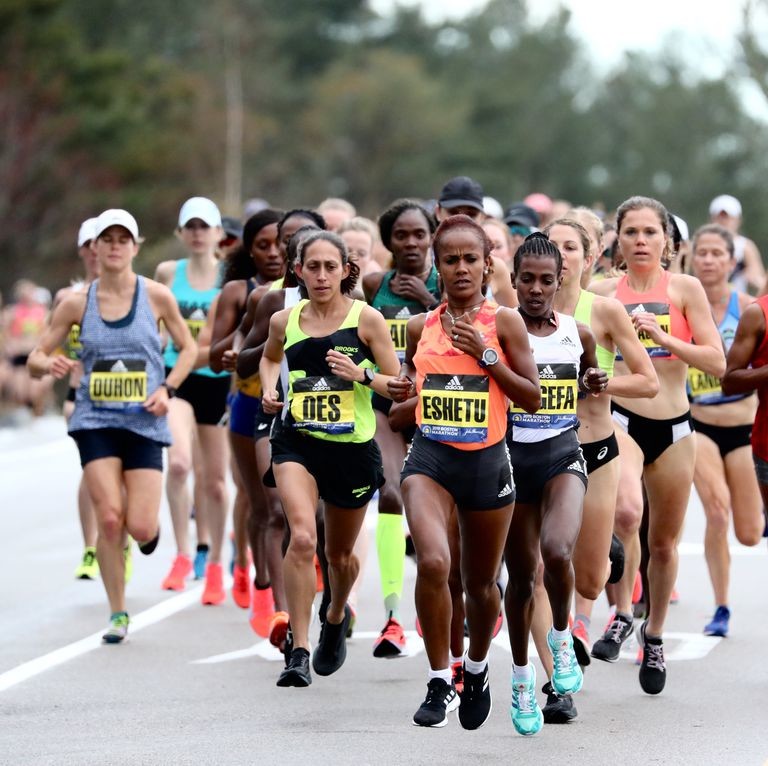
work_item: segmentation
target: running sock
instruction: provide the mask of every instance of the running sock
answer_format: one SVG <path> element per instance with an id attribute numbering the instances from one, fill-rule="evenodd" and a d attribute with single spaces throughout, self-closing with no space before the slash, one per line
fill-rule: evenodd
<path id="1" fill-rule="evenodd" d="M 450 653 L 449 656 L 449 661 L 451 666 L 455 665 L 454 664 L 462 662 L 463 658 L 463 656 L 461 655 L 457 656 Z"/>
<path id="2" fill-rule="evenodd" d="M 447 684 L 450 686 L 452 683 L 452 672 L 450 667 L 446 668 L 437 670 L 430 669 L 428 673 L 428 678 L 430 681 L 435 678 L 439 678 L 443 680 Z"/>
<path id="3" fill-rule="evenodd" d="M 488 657 L 487 657 L 480 661 L 471 660 L 467 652 L 465 653 L 463 663 L 465 668 L 469 673 L 478 674 L 482 672 L 488 665 Z"/>
<path id="4" fill-rule="evenodd" d="M 514 681 L 530 681 L 532 677 L 531 668 L 530 664 L 523 666 L 518 666 L 513 663 L 512 668 L 512 677 Z"/>
<path id="5" fill-rule="evenodd" d="M 591 618 L 579 613 L 575 615 L 574 619 L 574 623 L 581 621 L 587 631 L 589 631 L 591 622 Z"/>
<path id="6" fill-rule="evenodd" d="M 209 545 L 204 543 L 198 543 L 196 548 L 197 552 L 208 552 L 209 550 Z"/>
<path id="7" fill-rule="evenodd" d="M 570 630 L 566 628 L 565 630 L 558 630 L 553 627 L 551 630 L 551 634 L 553 639 L 562 641 L 567 639 L 570 634 Z"/>
<path id="8" fill-rule="evenodd" d="M 631 624 L 634 620 L 633 615 L 629 613 L 616 611 L 614 617 L 620 617 L 626 622 Z"/>
<path id="9" fill-rule="evenodd" d="M 393 619 L 399 620 L 399 606 L 403 588 L 405 549 L 405 537 L 402 525 L 402 516 L 398 514 L 391 514 L 379 513 L 377 522 L 376 539 L 382 593 L 384 597 L 385 612 L 391 615 Z"/>

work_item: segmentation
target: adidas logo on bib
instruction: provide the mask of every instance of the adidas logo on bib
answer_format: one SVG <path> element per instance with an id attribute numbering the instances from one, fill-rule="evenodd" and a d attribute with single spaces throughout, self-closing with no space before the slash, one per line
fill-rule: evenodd
<path id="1" fill-rule="evenodd" d="M 552 369 L 550 365 L 546 365 L 543 370 L 541 370 L 539 374 L 540 378 L 552 379 L 556 379 L 556 374 Z"/>
<path id="2" fill-rule="evenodd" d="M 128 369 L 122 360 L 119 360 L 114 363 L 110 369 L 110 372 L 117 373 L 124 373 L 128 372 Z"/>
<path id="3" fill-rule="evenodd" d="M 327 391 L 331 390 L 331 389 L 324 377 L 321 377 L 320 380 L 315 383 L 312 388 L 312 391 Z"/>
<path id="4" fill-rule="evenodd" d="M 503 489 L 499 492 L 497 497 L 501 498 L 504 497 L 508 496 L 512 494 L 512 489 L 508 482 L 506 483 Z"/>
<path id="5" fill-rule="evenodd" d="M 632 314 L 643 312 L 646 312 L 646 309 L 643 304 L 639 304 L 633 309 Z"/>
<path id="6" fill-rule="evenodd" d="M 462 391 L 465 389 L 464 388 L 459 380 L 458 376 L 453 376 L 448 382 L 445 386 L 445 390 L 449 390 Z"/>
<path id="7" fill-rule="evenodd" d="M 395 316 L 396 319 L 408 319 L 412 317 L 412 315 L 408 307 L 403 307 Z"/>
<path id="8" fill-rule="evenodd" d="M 204 309 L 197 308 L 190 314 L 189 319 L 194 320 L 206 320 L 206 315 Z"/>

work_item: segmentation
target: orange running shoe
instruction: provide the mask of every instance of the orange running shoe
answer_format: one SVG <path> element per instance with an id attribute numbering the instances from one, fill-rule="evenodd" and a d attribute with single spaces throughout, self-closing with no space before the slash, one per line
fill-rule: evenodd
<path id="1" fill-rule="evenodd" d="M 406 651 L 406 639 L 402 625 L 395 618 L 390 618 L 375 641 L 373 647 L 373 656 L 379 658 L 396 658 L 404 655 Z"/>
<path id="2" fill-rule="evenodd" d="M 492 635 L 493 639 L 498 635 L 502 627 L 503 623 L 504 615 L 503 616 L 503 609 L 499 614 L 495 623 Z"/>
<path id="3" fill-rule="evenodd" d="M 583 621 L 579 619 L 572 623 L 571 634 L 572 632 L 574 651 L 579 665 L 583 668 L 587 666 L 591 663 L 590 650 L 590 641 L 587 629 Z"/>
<path id="4" fill-rule="evenodd" d="M 415 622 L 415 629 L 419 637 L 423 637 L 423 634 L 420 621 L 417 615 Z"/>
<path id="5" fill-rule="evenodd" d="M 638 571 L 635 577 L 632 595 L 632 603 L 637 603 L 643 600 L 643 591 L 642 578 L 640 572 Z"/>
<path id="6" fill-rule="evenodd" d="M 252 586 L 251 593 L 251 609 L 249 619 L 249 623 L 256 634 L 264 638 L 269 636 L 270 627 L 271 621 L 275 613 L 273 595 L 271 587 L 260 589 Z"/>
<path id="7" fill-rule="evenodd" d="M 247 609 L 250 605 L 250 590 L 249 571 L 247 567 L 242 567 L 235 565 L 233 571 L 233 576 L 232 595 L 235 602 L 240 608 Z"/>
<path id="8" fill-rule="evenodd" d="M 674 587 L 671 592 L 669 604 L 674 605 L 678 603 L 680 598 L 678 590 Z"/>
<path id="9" fill-rule="evenodd" d="M 284 645 L 289 627 L 289 616 L 287 612 L 279 611 L 274 613 L 269 625 L 269 641 L 275 647 L 280 648 Z"/>
<path id="10" fill-rule="evenodd" d="M 170 571 L 164 580 L 161 587 L 165 590 L 182 591 L 185 589 L 185 580 L 192 571 L 193 565 L 190 557 L 183 554 L 178 554 L 174 560 Z"/>
<path id="11" fill-rule="evenodd" d="M 208 563 L 206 567 L 205 581 L 205 585 L 201 601 L 203 605 L 217 605 L 222 603 L 226 600 L 226 596 L 223 585 L 223 568 L 221 564 Z"/>
<path id="12" fill-rule="evenodd" d="M 463 693 L 464 687 L 464 674 L 463 661 L 460 660 L 451 664 L 452 680 L 457 693 L 459 695 Z"/>
<path id="13" fill-rule="evenodd" d="M 321 594 L 324 590 L 324 583 L 322 573 L 322 569 L 317 555 L 314 556 L 314 561 L 316 577 L 316 592 Z"/>

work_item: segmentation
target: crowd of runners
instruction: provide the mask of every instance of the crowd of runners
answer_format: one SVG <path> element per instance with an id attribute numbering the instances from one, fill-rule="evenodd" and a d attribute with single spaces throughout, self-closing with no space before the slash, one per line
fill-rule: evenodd
<path id="1" fill-rule="evenodd" d="M 112 208 L 84 221 L 76 238 L 83 274 L 55 295 L 22 280 L 3 311 L 0 386 L 10 402 L 44 412 L 56 379 L 69 381 L 65 414 L 84 469 L 77 500 L 85 547 L 74 576 L 103 580 L 111 614 L 103 642 L 118 645 L 129 633 L 125 588 L 133 567 L 132 548 L 150 555 L 163 535 L 174 535 L 176 553 L 159 588 L 181 592 L 192 578 L 203 581 L 202 604 L 214 606 L 227 600 L 225 566 L 231 566 L 231 595 L 256 633 L 281 649 L 286 661 L 276 685 L 302 687 L 341 668 L 355 623 L 359 583 L 367 554 L 366 509 L 377 498 L 375 545 L 381 584 L 381 631 L 371 650 L 380 659 L 408 653 L 401 608 L 407 549 L 416 561 L 415 607 L 428 662 L 426 695 L 412 718 L 417 726 L 441 727 L 455 708 L 463 728 L 478 729 L 491 712 L 488 659 L 491 641 L 506 620 L 512 656 L 510 716 L 523 736 L 576 717 L 574 701 L 592 659 L 613 662 L 636 627 L 640 686 L 649 695 L 665 687 L 664 628 L 678 569 L 677 545 L 694 485 L 706 512 L 705 553 L 713 588 L 713 615 L 703 633 L 725 637 L 729 626 L 729 525 L 742 545 L 756 546 L 765 535 L 768 494 L 768 299 L 762 262 L 755 244 L 739 233 L 742 206 L 728 194 L 711 201 L 709 221 L 694 231 L 656 199 L 631 196 L 609 215 L 535 194 L 505 209 L 469 177 L 450 178 L 435 200 L 397 199 L 373 221 L 359 216 L 348 201 L 337 199 L 286 211 L 256 203 L 241 220 L 223 217 L 211 199 L 193 196 L 181 205 L 175 231 L 185 256 L 159 263 L 152 280 L 133 271 L 143 237 L 131 212 Z M 590 625 L 593 603 L 604 591 L 613 610 L 602 633 Z M 528 640 L 533 638 L 544 673 L 541 705 Z M 164 490 L 171 520 L 159 519 Z M 311 636 L 315 601 L 322 628 Z M 232 526 L 231 563 L 225 531 Z M 227 496 L 231 471 L 236 497 Z"/>

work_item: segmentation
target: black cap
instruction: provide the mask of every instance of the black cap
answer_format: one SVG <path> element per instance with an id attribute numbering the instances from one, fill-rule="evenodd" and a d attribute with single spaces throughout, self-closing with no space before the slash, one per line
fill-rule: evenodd
<path id="1" fill-rule="evenodd" d="M 539 226 L 540 219 L 535 210 L 529 206 L 522 203 L 516 203 L 509 206 L 505 212 L 504 217 L 504 222 L 509 226 L 517 225 L 520 226 L 526 226 L 530 228 L 535 228 Z"/>
<path id="2" fill-rule="evenodd" d="M 225 234 L 231 237 L 242 238 L 243 230 L 242 224 L 237 218 L 224 216 L 222 219 L 222 228 Z"/>
<path id="3" fill-rule="evenodd" d="M 459 176 L 449 180 L 443 187 L 438 201 L 440 206 L 445 209 L 464 206 L 472 207 L 484 212 L 483 199 L 484 194 L 482 186 L 477 181 L 465 176 Z"/>

